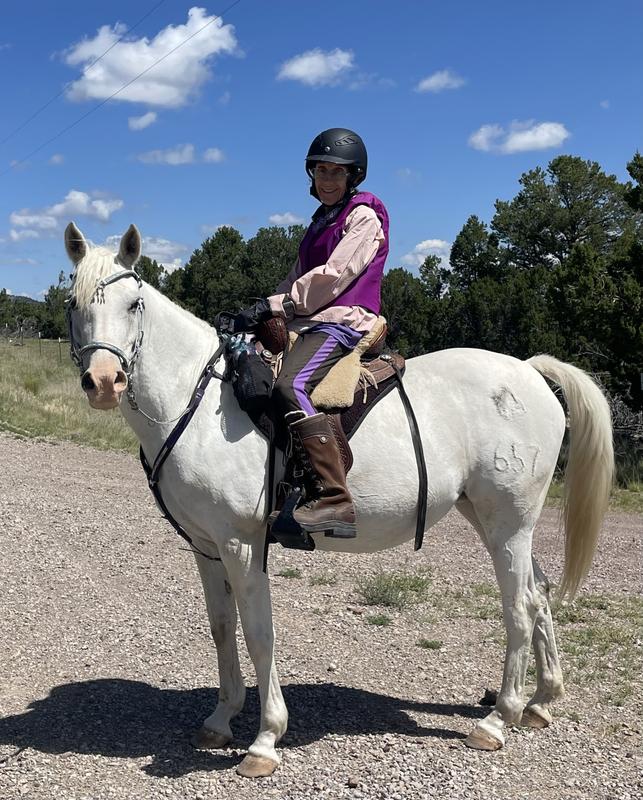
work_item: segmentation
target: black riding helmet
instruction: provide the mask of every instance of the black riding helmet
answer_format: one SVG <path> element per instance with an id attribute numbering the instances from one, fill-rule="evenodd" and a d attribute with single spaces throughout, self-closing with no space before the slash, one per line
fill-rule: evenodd
<path id="1" fill-rule="evenodd" d="M 310 193 L 319 200 L 314 183 L 314 170 L 316 162 L 329 162 L 347 166 L 349 171 L 348 186 L 349 191 L 355 187 L 365 179 L 367 171 L 367 152 L 364 144 L 360 136 L 351 130 L 342 128 L 333 128 L 324 131 L 317 136 L 310 145 L 306 158 L 306 170 L 312 181 Z"/>

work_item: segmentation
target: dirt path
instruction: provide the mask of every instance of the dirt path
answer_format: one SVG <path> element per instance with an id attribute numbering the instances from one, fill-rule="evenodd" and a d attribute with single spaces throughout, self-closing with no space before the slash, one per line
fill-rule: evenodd
<path id="1" fill-rule="evenodd" d="M 275 549 L 271 555 L 278 665 L 290 714 L 290 727 L 280 750 L 284 762 L 273 777 L 252 783 L 235 776 L 234 767 L 253 738 L 258 720 L 253 670 L 242 645 L 242 667 L 250 688 L 247 705 L 235 726 L 235 748 L 217 753 L 196 752 L 189 745 L 190 734 L 215 705 L 217 672 L 200 587 L 192 558 L 157 514 L 136 459 L 66 444 L 26 441 L 0 434 L 0 531 L 2 544 L 0 610 L 0 800 L 208 798 L 425 798 L 626 800 L 643 796 L 641 736 L 641 630 L 634 625 L 641 603 L 642 519 L 631 515 L 609 515 L 595 565 L 577 607 L 561 610 L 558 630 L 568 695 L 556 705 L 554 725 L 545 731 L 511 730 L 504 750 L 489 755 L 467 750 L 461 740 L 485 711 L 477 702 L 486 689 L 499 686 L 504 644 L 492 568 L 472 529 L 454 513 L 429 532 L 422 552 L 414 554 L 410 545 L 377 556 L 307 555 Z M 400 611 L 362 606 L 356 590 L 357 578 L 378 570 L 431 571 L 430 594 L 425 602 Z M 535 553 L 555 584 L 560 574 L 561 550 L 554 511 L 546 511 L 537 531 Z M 389 616 L 389 625 L 373 625 L 375 614 Z M 420 640 L 435 642 L 433 648 L 417 646 Z"/>

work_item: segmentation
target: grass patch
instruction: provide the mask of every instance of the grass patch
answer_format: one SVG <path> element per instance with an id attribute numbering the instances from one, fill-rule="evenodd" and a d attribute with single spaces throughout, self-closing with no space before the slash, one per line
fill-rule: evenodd
<path id="1" fill-rule="evenodd" d="M 427 575 L 380 571 L 371 576 L 359 579 L 356 588 L 362 600 L 365 605 L 378 605 L 402 609 L 426 599 L 430 580 Z"/>
<path id="2" fill-rule="evenodd" d="M 617 486 L 613 487 L 610 497 L 609 510 L 638 514 L 643 514 L 643 483 L 636 480 L 632 480 L 628 482 L 626 487 Z M 562 501 L 563 493 L 563 482 L 555 481 L 550 485 L 546 501 L 546 505 L 552 507 L 559 507 Z"/>
<path id="3" fill-rule="evenodd" d="M 422 637 L 417 641 L 417 646 L 424 649 L 437 650 L 443 646 L 443 642 L 441 640 L 433 639 L 429 639 Z"/>
<path id="4" fill-rule="evenodd" d="M 392 620 L 388 615 L 384 614 L 378 614 L 372 615 L 366 617 L 367 624 L 368 623 L 375 626 L 385 627 L 391 624 Z"/>
<path id="5" fill-rule="evenodd" d="M 138 444 L 135 436 L 118 411 L 104 412 L 91 409 L 84 394 L 80 388 L 78 372 L 69 359 L 69 344 L 53 341 L 25 340 L 24 346 L 15 346 L 0 337 L 0 430 L 31 438 L 49 438 L 86 444 L 100 449 L 137 452 Z"/>
<path id="6" fill-rule="evenodd" d="M 451 589 L 442 588 L 439 593 L 431 595 L 429 599 L 434 610 L 439 614 L 439 618 L 456 619 L 472 619 L 502 621 L 502 609 L 499 590 L 495 584 L 488 582 L 483 582 L 465 588 Z"/>
<path id="7" fill-rule="evenodd" d="M 580 595 L 573 604 L 561 605 L 554 613 L 554 621 L 562 626 L 560 637 L 561 651 L 568 664 L 565 670 L 567 680 L 582 688 L 593 684 L 604 690 L 599 695 L 601 704 L 619 707 L 627 705 L 637 690 L 636 685 L 640 677 L 641 650 L 639 641 L 643 624 L 643 597 L 614 595 Z"/>
<path id="8" fill-rule="evenodd" d="M 337 577 L 332 573 L 327 572 L 323 572 L 315 575 L 310 578 L 310 585 L 315 586 L 322 586 L 335 585 L 337 582 Z"/>
<path id="9" fill-rule="evenodd" d="M 277 573 L 277 576 L 292 579 L 300 579 L 302 576 L 301 570 L 297 568 L 285 568 Z"/>

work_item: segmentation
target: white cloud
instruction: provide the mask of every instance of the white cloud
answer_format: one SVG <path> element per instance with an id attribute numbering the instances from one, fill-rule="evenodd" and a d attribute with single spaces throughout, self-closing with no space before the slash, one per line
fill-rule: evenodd
<path id="1" fill-rule="evenodd" d="M 71 190 L 62 202 L 48 208 L 47 213 L 57 218 L 69 218 L 80 215 L 87 216 L 106 223 L 113 213 L 121 209 L 124 204 L 122 200 L 116 198 L 112 199 L 107 199 L 93 192 L 94 197 L 82 191 Z"/>
<path id="2" fill-rule="evenodd" d="M 236 53 L 237 45 L 233 25 L 226 25 L 215 15 L 207 16 L 205 9 L 193 7 L 189 11 L 186 24 L 168 25 L 152 38 L 118 40 L 127 30 L 122 23 L 101 26 L 93 38 L 86 38 L 76 43 L 64 53 L 64 60 L 68 65 L 81 68 L 82 76 L 71 84 L 67 92 L 68 98 L 75 101 L 106 99 L 118 92 L 114 99 L 119 101 L 143 103 L 149 106 L 176 108 L 185 105 L 211 76 L 211 61 L 218 55 Z M 94 65 L 89 66 L 109 48 L 109 52 Z M 130 81 L 134 81 L 120 92 L 121 87 Z M 138 74 L 149 69 L 146 73 L 137 79 Z M 152 67 L 158 60 L 164 58 L 161 62 Z"/>
<path id="3" fill-rule="evenodd" d="M 165 149 L 158 149 L 142 153 L 137 156 L 138 160 L 144 163 L 151 164 L 164 164 L 174 166 L 196 163 L 197 157 L 194 145 L 190 143 L 176 145 L 176 146 Z M 225 154 L 221 149 L 214 147 L 205 150 L 200 158 L 207 163 L 219 163 L 225 160 Z"/>
<path id="4" fill-rule="evenodd" d="M 124 206 L 123 200 L 116 198 L 110 198 L 98 192 L 87 193 L 76 190 L 71 190 L 62 201 L 39 211 L 24 209 L 12 212 L 9 217 L 11 224 L 16 227 L 11 229 L 9 235 L 11 240 L 15 242 L 31 238 L 38 238 L 42 235 L 50 235 L 57 232 L 62 222 L 78 216 L 86 216 L 106 223 L 114 213 Z"/>
<path id="5" fill-rule="evenodd" d="M 299 81 L 306 85 L 315 87 L 336 85 L 354 67 L 352 51 L 347 51 L 337 48 L 332 51 L 324 52 L 319 47 L 291 58 L 282 64 L 277 75 L 277 79 L 282 80 L 286 79 Z"/>
<path id="6" fill-rule="evenodd" d="M 21 241 L 27 239 L 35 239 L 40 238 L 41 234 L 39 231 L 31 229 L 25 229 L 17 231 L 13 228 L 9 230 L 9 234 L 11 241 L 16 242 Z"/>
<path id="7" fill-rule="evenodd" d="M 32 212 L 28 209 L 23 209 L 20 211 L 10 213 L 10 221 L 12 225 L 27 228 L 29 227 L 44 230 L 52 230 L 57 227 L 58 222 L 54 216 L 47 212 L 40 213 Z"/>
<path id="8" fill-rule="evenodd" d="M 286 226 L 290 225 L 303 224 L 304 219 L 289 211 L 282 214 L 274 214 L 269 217 L 269 221 L 274 225 L 281 225 Z"/>
<path id="9" fill-rule="evenodd" d="M 166 164 L 175 166 L 194 163 L 195 150 L 193 144 L 183 144 L 163 150 L 159 149 L 140 154 L 138 158 L 141 162 L 151 164 Z"/>
<path id="10" fill-rule="evenodd" d="M 604 109 L 609 109 L 610 107 L 610 101 L 606 99 L 600 101 L 600 107 Z"/>
<path id="11" fill-rule="evenodd" d="M 157 120 L 157 112 L 150 111 L 141 116 L 128 118 L 128 126 L 130 130 L 136 131 L 145 129 Z"/>
<path id="12" fill-rule="evenodd" d="M 60 165 L 64 163 L 65 159 L 63 155 L 56 153 L 58 154 L 53 154 L 49 160 L 49 164 L 55 166 Z"/>
<path id="13" fill-rule="evenodd" d="M 225 156 L 222 150 L 216 147 L 212 147 L 205 150 L 203 154 L 203 161 L 210 163 L 219 163 L 225 160 Z"/>
<path id="14" fill-rule="evenodd" d="M 479 150 L 504 154 L 537 150 L 547 149 L 559 146 L 571 135 L 562 123 L 554 122 L 547 122 L 537 123 L 531 120 L 523 122 L 516 121 L 512 122 L 508 130 L 497 124 L 483 125 L 469 137 L 468 143 L 472 147 Z"/>
<path id="15" fill-rule="evenodd" d="M 218 100 L 219 104 L 223 105 L 227 105 L 230 101 L 232 96 L 230 92 L 231 91 L 225 91 L 219 98 Z"/>
<path id="16" fill-rule="evenodd" d="M 402 257 L 402 263 L 415 268 L 419 268 L 426 259 L 428 255 L 436 255 L 440 257 L 442 266 L 447 266 L 450 254 L 451 244 L 445 240 L 435 239 L 427 239 L 417 244 L 411 252 Z"/>
<path id="17" fill-rule="evenodd" d="M 437 93 L 446 90 L 450 90 L 459 88 L 466 84 L 466 80 L 450 70 L 447 69 L 438 71 L 420 81 L 415 88 L 415 91 L 422 93 L 428 92 Z"/>
<path id="18" fill-rule="evenodd" d="M 184 259 L 180 256 L 187 253 L 188 249 L 186 245 L 163 238 L 151 236 L 142 236 L 142 254 L 162 265 L 168 272 L 172 272 L 177 268 L 183 266 Z M 121 240 L 122 234 L 116 234 L 108 236 L 103 245 L 112 250 L 117 250 Z"/>
<path id="19" fill-rule="evenodd" d="M 142 244 L 142 252 L 150 258 L 155 260 L 163 265 L 168 272 L 172 271 L 183 264 L 183 260 L 182 256 L 188 252 L 188 247 L 183 244 L 162 238 L 149 236 L 151 237 L 143 237 Z"/>
<path id="20" fill-rule="evenodd" d="M 489 151 L 498 146 L 497 142 L 505 133 L 503 128 L 497 124 L 488 124 L 482 126 L 469 137 L 468 144 L 475 149 L 485 151 Z"/>

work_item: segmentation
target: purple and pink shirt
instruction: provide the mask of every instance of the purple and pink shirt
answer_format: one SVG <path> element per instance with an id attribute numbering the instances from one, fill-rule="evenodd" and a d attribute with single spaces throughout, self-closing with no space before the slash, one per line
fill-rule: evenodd
<path id="1" fill-rule="evenodd" d="M 301 242 L 298 259 L 290 273 L 269 299 L 273 314 L 287 318 L 282 305 L 287 293 L 295 304 L 295 317 L 287 326 L 292 330 L 301 331 L 322 323 L 341 325 L 364 334 L 372 328 L 380 311 L 380 289 L 388 247 L 388 215 L 384 206 L 377 197 L 367 192 L 357 192 L 335 217 L 325 224 L 318 211 Z"/>

